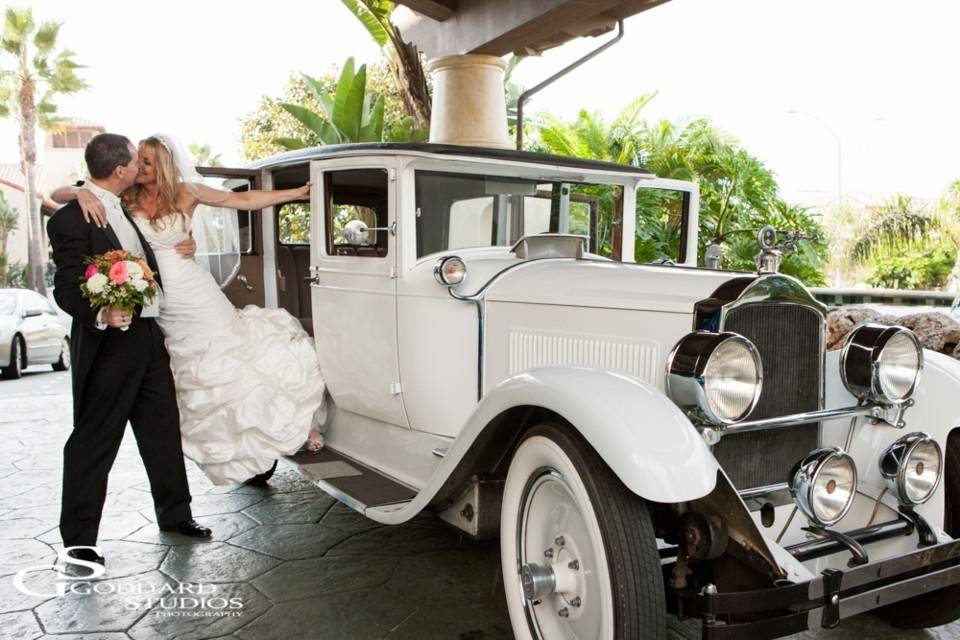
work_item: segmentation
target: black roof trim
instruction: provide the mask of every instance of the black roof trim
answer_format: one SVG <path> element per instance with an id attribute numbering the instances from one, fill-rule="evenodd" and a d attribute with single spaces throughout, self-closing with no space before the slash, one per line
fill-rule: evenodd
<path id="1" fill-rule="evenodd" d="M 609 162 L 516 150 L 429 143 L 358 143 L 321 146 L 287 152 L 271 156 L 250 164 L 248 168 L 259 169 L 300 160 L 307 160 L 320 156 L 347 151 L 410 151 L 444 155 L 454 155 L 496 159 L 530 163 L 560 165 L 565 167 L 591 169 L 641 175 L 654 175 L 649 170 L 639 167 Z"/>

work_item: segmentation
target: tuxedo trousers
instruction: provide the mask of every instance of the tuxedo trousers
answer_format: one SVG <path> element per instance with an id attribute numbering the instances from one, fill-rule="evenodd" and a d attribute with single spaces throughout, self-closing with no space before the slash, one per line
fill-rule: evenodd
<path id="1" fill-rule="evenodd" d="M 179 417 L 173 378 L 163 336 L 155 320 L 151 318 L 135 318 L 127 331 L 111 328 L 106 330 L 85 380 L 81 404 L 76 413 L 74 428 L 64 447 L 64 461 L 60 531 L 65 547 L 95 545 L 107 492 L 109 472 L 115 460 L 128 422 L 131 426 L 149 480 L 157 522 L 161 528 L 170 528 L 191 517 L 190 495 L 181 443 Z"/>

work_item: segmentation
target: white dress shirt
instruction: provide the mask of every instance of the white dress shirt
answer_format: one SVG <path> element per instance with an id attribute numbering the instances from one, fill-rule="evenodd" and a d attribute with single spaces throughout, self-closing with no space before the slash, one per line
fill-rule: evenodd
<path id="1" fill-rule="evenodd" d="M 132 255 L 146 259 L 145 251 L 133 223 L 124 213 L 118 196 L 102 188 L 90 181 L 86 181 L 82 187 L 91 191 L 103 203 L 107 217 L 107 225 L 113 230 L 120 242 L 122 248 Z M 162 295 L 158 285 L 156 295 L 151 303 L 143 308 L 141 314 L 142 318 L 157 317 L 159 313 L 160 299 Z M 107 325 L 102 320 L 102 312 L 98 316 L 98 328 L 105 329 Z"/>

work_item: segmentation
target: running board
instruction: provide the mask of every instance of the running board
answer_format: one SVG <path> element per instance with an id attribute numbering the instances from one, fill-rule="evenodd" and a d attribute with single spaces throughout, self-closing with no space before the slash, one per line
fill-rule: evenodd
<path id="1" fill-rule="evenodd" d="M 367 508 L 398 504 L 410 502 L 416 495 L 415 491 L 364 465 L 326 447 L 317 453 L 303 451 L 285 458 L 299 467 L 300 472 L 322 490 L 357 512 L 364 514 Z"/>

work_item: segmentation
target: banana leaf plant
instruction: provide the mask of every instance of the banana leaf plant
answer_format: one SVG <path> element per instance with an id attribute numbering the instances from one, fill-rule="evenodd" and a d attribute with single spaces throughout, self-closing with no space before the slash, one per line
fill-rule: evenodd
<path id="1" fill-rule="evenodd" d="M 366 64 L 356 68 L 352 57 L 345 62 L 333 93 L 326 91 L 322 83 L 308 75 L 300 74 L 322 107 L 323 115 L 300 105 L 281 102 L 282 107 L 304 126 L 311 131 L 326 145 L 367 142 L 380 142 L 383 138 L 384 108 L 384 96 L 378 96 L 372 100 L 366 93 Z M 274 139 L 276 143 L 289 150 L 305 148 L 307 144 L 303 139 L 282 137 Z"/>

